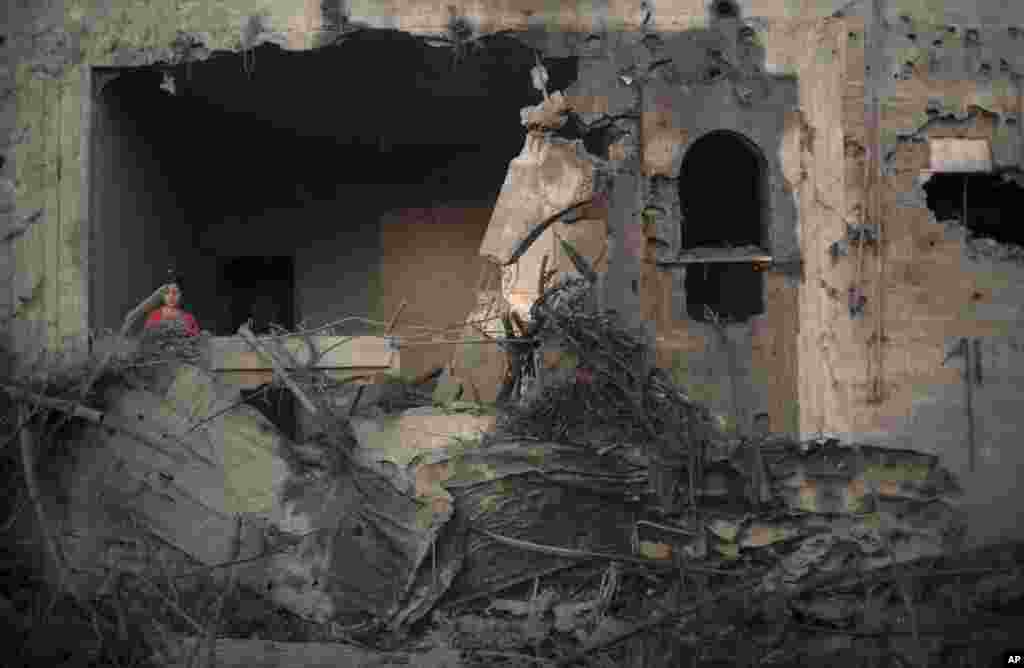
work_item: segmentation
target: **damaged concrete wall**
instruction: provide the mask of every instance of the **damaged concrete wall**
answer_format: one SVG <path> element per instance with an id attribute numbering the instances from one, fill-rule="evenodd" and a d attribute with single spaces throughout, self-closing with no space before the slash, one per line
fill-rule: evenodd
<path id="1" fill-rule="evenodd" d="M 397 4 L 385 2 L 311 2 L 307 0 L 277 0 L 256 6 L 244 0 L 163 5 L 127 0 L 92 2 L 69 0 L 64 2 L 11 4 L 3 7 L 6 30 L 0 49 L 13 82 L 5 85 L 2 103 L 4 118 L 5 173 L 11 176 L 7 190 L 14 191 L 18 206 L 8 226 L 29 229 L 14 242 L 14 270 L 5 279 L 5 303 L 31 302 L 10 328 L 19 342 L 46 340 L 48 347 L 85 346 L 88 302 L 86 291 L 87 223 L 83 139 L 87 135 L 81 112 L 86 101 L 90 67 L 139 65 L 207 58 L 214 51 L 247 51 L 267 41 L 292 50 L 309 49 L 335 39 L 342 31 L 358 26 L 401 30 L 422 34 L 445 34 L 452 16 L 447 8 L 422 0 Z M 673 30 L 707 22 L 704 0 L 691 0 L 650 16 L 633 6 L 574 5 L 570 8 L 541 2 L 514 5 L 479 3 L 456 7 L 476 36 L 505 29 L 535 32 L 542 43 L 558 32 L 585 32 L 606 27 L 638 28 L 645 21 L 660 30 Z M 744 12 L 767 17 L 825 15 L 841 2 L 768 2 L 740 2 Z"/>
<path id="2" fill-rule="evenodd" d="M 767 398 L 774 428 L 810 433 L 821 430 L 885 440 L 898 433 L 916 448 L 930 443 L 945 456 L 963 456 L 963 440 L 945 420 L 964 407 L 955 397 L 956 370 L 940 367 L 950 345 L 961 337 L 982 338 L 982 368 L 1004 368 L 1015 352 L 1021 277 L 1018 265 L 1002 257 L 969 258 L 980 246 L 930 218 L 922 200 L 920 172 L 927 163 L 926 141 L 898 141 L 901 132 L 926 137 L 961 133 L 991 139 L 997 165 L 1019 163 L 1020 108 L 1016 74 L 1021 68 L 1019 38 L 1009 27 L 1024 23 L 1024 8 L 997 1 L 962 3 L 891 0 L 879 4 L 887 24 L 877 73 L 886 174 L 881 190 L 885 225 L 884 263 L 868 253 L 862 275 L 852 255 L 833 263 L 829 250 L 864 213 L 864 160 L 872 146 L 866 129 L 863 30 L 855 18 L 823 20 L 850 3 L 839 0 L 742 0 L 736 8 L 761 43 L 764 73 L 796 77 L 797 109 L 788 109 L 783 124 L 757 116 L 747 125 L 738 111 L 724 114 L 723 126 L 757 135 L 757 127 L 775 127 L 762 150 L 781 177 L 772 188 L 791 191 L 800 224 L 794 234 L 803 257 L 805 282 L 797 289 L 786 276 L 765 277 L 766 317 L 737 338 L 749 341 L 749 380 L 735 384 L 755 388 L 758 406 Z M 134 65 L 206 57 L 214 50 L 247 51 L 267 40 L 289 49 L 308 49 L 338 36 L 344 26 L 371 26 L 442 35 L 451 17 L 447 9 L 428 2 L 319 3 L 302 0 L 275 0 L 257 8 L 245 0 L 157 5 L 129 0 L 94 3 L 69 2 L 3 8 L 10 30 L 0 46 L 13 79 L 0 98 L 5 148 L 0 206 L 13 242 L 0 245 L 14 252 L 0 307 L 21 309 L 8 328 L 20 345 L 43 340 L 50 348 L 83 346 L 90 305 L 86 293 L 89 254 L 83 110 L 89 94 L 89 67 Z M 636 77 L 656 60 L 642 41 L 651 34 L 718 30 L 704 0 L 684 0 L 664 9 L 641 3 L 528 4 L 480 3 L 457 7 L 477 35 L 503 29 L 521 30 L 524 40 L 554 55 L 581 55 L 580 82 L 568 93 L 587 121 L 622 112 L 639 113 Z M 662 346 L 693 353 L 685 367 L 696 370 L 713 337 L 674 316 L 679 282 L 645 263 L 652 234 L 643 235 L 640 163 L 617 180 L 608 256 L 623 306 L 657 319 Z M 639 139 L 645 160 L 673 168 L 701 128 L 717 124 L 673 107 L 668 125 L 649 115 L 641 130 L 636 118 L 618 119 L 634 134 L 609 151 L 609 160 L 632 160 Z M 1016 424 L 1010 371 L 993 371 L 1008 392 L 976 405 L 987 429 L 994 429 L 987 455 L 979 449 L 977 479 L 967 478 L 967 489 L 1008 489 L 993 473 L 1018 468 L 1003 425 Z M 974 105 L 989 114 L 928 124 L 930 102 L 939 116 Z M 849 318 L 848 286 L 868 297 L 864 318 Z M 799 416 L 789 414 L 793 392 L 771 392 L 768 383 L 780 378 L 797 386 Z M 729 376 L 718 361 L 706 361 L 708 383 Z M 645 277 L 659 292 L 642 298 L 631 286 Z M 872 307 L 884 308 L 884 331 L 871 324 Z M 711 398 L 728 396 L 728 386 L 719 381 L 709 389 Z M 867 400 L 880 377 L 883 400 Z M 881 365 L 873 351 L 885 347 Z"/>
<path id="3" fill-rule="evenodd" d="M 841 293 L 856 282 L 867 298 L 864 317 L 853 318 L 846 312 L 845 294 L 836 295 L 835 317 L 824 332 L 844 361 L 832 365 L 831 387 L 821 388 L 830 405 L 823 423 L 848 437 L 910 447 L 936 454 L 963 480 L 976 541 L 1019 534 L 1021 497 L 1015 480 L 1024 463 L 1016 436 L 1022 428 L 1018 353 L 1024 295 L 1024 269 L 1013 246 L 975 238 L 959 220 L 940 222 L 929 208 L 924 188 L 930 177 L 932 139 L 955 137 L 988 141 L 994 169 L 1016 174 L 1021 156 L 1019 72 L 1024 64 L 1024 44 L 1010 6 L 997 15 L 986 14 L 984 6 L 943 7 L 893 0 L 879 4 L 884 21 L 867 16 L 849 23 L 844 122 L 846 150 L 846 218 L 849 223 L 871 222 L 866 173 L 871 150 L 870 115 L 864 115 L 864 100 L 875 88 L 879 99 L 880 182 L 877 188 L 880 230 L 868 228 L 882 237 L 881 262 L 875 245 L 866 245 L 864 268 L 858 276 L 855 244 L 826 271 L 829 290 Z M 875 59 L 865 58 L 865 30 L 874 27 L 883 46 Z M 808 262 L 820 262 L 828 250 L 820 245 Z M 846 230 L 835 230 L 834 243 L 846 237 Z M 964 339 L 968 356 L 961 354 Z"/>
<path id="4" fill-rule="evenodd" d="M 719 330 L 686 314 L 686 266 L 664 267 L 680 253 L 683 229 L 681 164 L 696 140 L 723 129 L 751 145 L 762 166 L 764 246 L 780 265 L 799 264 L 803 241 L 800 221 L 834 219 L 842 189 L 840 84 L 844 62 L 839 21 L 791 20 L 759 5 L 741 19 L 713 17 L 701 7 L 668 31 L 658 31 L 657 12 L 646 30 L 596 31 L 589 35 L 568 33 L 545 47 L 579 57 L 579 79 L 564 92 L 567 103 L 584 127 L 587 155 L 575 153 L 557 137 L 526 144 L 522 155 L 512 163 L 505 185 L 509 208 L 528 200 L 531 204 L 506 215 L 499 200 L 492 231 L 480 252 L 501 259 L 532 224 L 584 196 L 595 169 L 614 174 L 605 231 L 593 226 L 597 246 L 605 243 L 609 267 L 602 275 L 606 302 L 657 340 L 658 365 L 674 369 L 678 380 L 742 431 L 758 412 L 769 412 L 774 430 L 798 433 L 823 412 L 814 405 L 806 418 L 798 412 L 799 399 L 820 393 L 813 385 L 798 385 L 799 272 L 768 273 L 763 279 L 764 314 Z M 539 263 L 556 238 L 548 231 L 520 260 L 509 299 L 522 310 L 532 300 Z"/>
<path id="5" fill-rule="evenodd" d="M 646 205 L 659 213 L 645 234 L 648 250 L 643 279 L 646 320 L 657 322 L 659 365 L 672 368 L 678 380 L 741 430 L 748 427 L 755 413 L 769 412 L 774 430 L 795 433 L 798 429 L 796 407 L 795 311 L 796 283 L 774 274 L 766 275 L 763 284 L 765 314 L 728 326 L 723 333 L 709 324 L 692 320 L 686 313 L 686 271 L 701 272 L 706 265 L 657 267 L 654 261 L 671 261 L 682 251 L 681 234 L 687 228 L 680 202 L 688 187 L 679 171 L 694 142 L 713 132 L 727 131 L 749 143 L 760 161 L 763 194 L 762 247 L 782 263 L 799 259 L 797 202 L 794 193 L 800 171 L 799 157 L 786 152 L 794 137 L 799 144 L 803 121 L 800 105 L 805 64 L 796 60 L 808 46 L 801 41 L 781 39 L 782 35 L 814 33 L 818 25 L 757 21 L 749 22 L 715 20 L 707 27 L 644 42 L 657 69 L 644 89 L 643 129 L 644 171 L 650 183 Z"/>

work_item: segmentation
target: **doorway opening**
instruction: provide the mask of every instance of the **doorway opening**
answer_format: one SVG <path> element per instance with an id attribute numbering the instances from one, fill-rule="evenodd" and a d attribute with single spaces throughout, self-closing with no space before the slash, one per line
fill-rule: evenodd
<path id="1" fill-rule="evenodd" d="M 745 247 L 764 248 L 767 244 L 765 218 L 767 193 L 764 161 L 758 149 L 746 137 L 730 131 L 714 131 L 698 139 L 688 151 L 682 165 L 679 179 L 680 197 L 684 218 L 681 238 L 683 250 L 708 249 L 707 261 L 689 265 L 686 272 L 687 313 L 691 319 L 704 322 L 715 316 L 731 322 L 740 322 L 764 312 L 763 275 L 752 261 L 726 261 L 730 249 Z"/>
<path id="2" fill-rule="evenodd" d="M 225 304 L 224 315 L 215 332 L 219 336 L 232 336 L 242 324 L 248 322 L 255 335 L 267 335 L 272 333 L 272 325 L 291 330 L 296 326 L 294 301 L 295 279 L 294 257 L 288 256 L 244 256 L 220 259 L 219 263 L 218 280 L 218 293 Z"/>
<path id="3" fill-rule="evenodd" d="M 244 324 L 248 323 L 251 330 L 257 336 L 273 335 L 277 326 L 292 331 L 295 327 L 295 276 L 294 259 L 290 256 L 243 256 L 218 259 L 217 292 L 223 308 L 212 329 L 217 336 L 231 336 Z M 290 439 L 295 440 L 297 436 L 297 406 L 295 398 L 287 388 L 268 384 L 254 388 L 244 388 L 240 391 L 247 404 L 259 411 Z"/>

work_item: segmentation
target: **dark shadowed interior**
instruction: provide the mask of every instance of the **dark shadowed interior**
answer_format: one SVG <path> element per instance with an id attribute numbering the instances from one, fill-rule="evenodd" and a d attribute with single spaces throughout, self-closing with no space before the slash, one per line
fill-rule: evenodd
<path id="1" fill-rule="evenodd" d="M 992 239 L 1001 243 L 1024 245 L 1024 228 L 1018 223 L 1019 213 L 1024 207 L 1024 190 L 1015 181 L 1000 174 L 976 173 L 937 173 L 924 185 L 928 205 L 938 221 L 955 220 L 961 221 L 975 236 Z"/>
<path id="2" fill-rule="evenodd" d="M 687 152 L 680 173 L 680 198 L 684 215 L 682 238 L 682 249 L 765 246 L 764 206 L 765 198 L 764 172 L 761 158 L 748 141 L 731 132 L 719 131 L 702 136 Z M 704 322 L 708 319 L 708 309 L 735 322 L 745 320 L 764 311 L 763 278 L 751 262 L 689 264 L 686 275 L 687 312 L 692 319 Z"/>
<path id="3" fill-rule="evenodd" d="M 421 39 L 395 31 L 363 31 L 338 44 L 306 52 L 288 52 L 268 43 L 244 54 L 216 53 L 201 63 L 95 70 L 90 176 L 91 236 L 90 326 L 95 330 L 118 328 L 125 313 L 162 283 L 171 268 L 185 276 L 183 304 L 212 335 L 231 335 L 249 318 L 260 334 L 273 322 L 291 328 L 302 322 L 312 327 L 349 315 L 388 318 L 382 285 L 452 283 L 441 304 L 420 303 L 406 312 L 409 319 L 462 317 L 472 306 L 480 260 L 477 251 L 510 161 L 521 151 L 525 134 L 518 111 L 543 99 L 530 82 L 537 55 L 520 41 L 496 35 L 460 51 L 432 47 Z M 408 211 L 444 211 L 432 234 L 415 233 L 417 252 L 413 263 L 393 224 L 424 225 L 439 218 Z M 546 59 L 552 89 L 564 89 L 576 76 L 576 59 Z M 337 334 L 368 334 L 370 325 L 352 319 Z"/>

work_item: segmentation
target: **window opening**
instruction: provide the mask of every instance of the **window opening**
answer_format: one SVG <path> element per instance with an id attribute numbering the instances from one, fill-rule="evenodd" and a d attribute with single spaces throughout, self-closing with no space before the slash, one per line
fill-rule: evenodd
<path id="1" fill-rule="evenodd" d="M 765 190 L 763 162 L 756 148 L 745 138 L 733 132 L 717 131 L 701 137 L 689 150 L 681 168 L 679 183 L 683 217 L 681 262 L 688 265 L 685 282 L 688 316 L 696 321 L 708 321 L 711 314 L 732 322 L 744 321 L 764 311 L 762 264 L 772 259 L 763 249 Z"/>

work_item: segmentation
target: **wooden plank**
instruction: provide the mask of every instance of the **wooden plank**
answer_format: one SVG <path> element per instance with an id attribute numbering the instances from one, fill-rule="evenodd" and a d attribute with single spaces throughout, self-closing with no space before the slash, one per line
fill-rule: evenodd
<path id="1" fill-rule="evenodd" d="M 392 356 L 393 348 L 385 337 L 354 337 L 314 336 L 313 340 L 318 350 L 329 350 L 316 367 L 323 369 L 367 368 L 388 369 L 397 364 L 398 355 Z M 210 358 L 213 370 L 256 370 L 271 369 L 271 364 L 254 351 L 239 337 L 214 337 L 210 342 Z M 297 336 L 284 339 L 284 345 L 295 357 L 300 365 L 307 363 L 310 358 L 308 347 L 303 339 Z M 261 341 L 269 337 L 258 337 Z"/>

